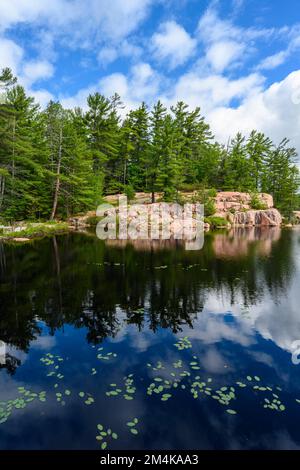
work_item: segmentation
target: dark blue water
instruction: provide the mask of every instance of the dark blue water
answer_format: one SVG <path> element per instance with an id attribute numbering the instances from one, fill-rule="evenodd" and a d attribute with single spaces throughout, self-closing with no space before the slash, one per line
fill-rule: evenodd
<path id="1" fill-rule="evenodd" d="M 101 449 L 202 449 L 294 449 L 300 447 L 300 366 L 292 363 L 292 354 L 298 346 L 293 343 L 300 339 L 300 231 L 260 230 L 207 234 L 203 251 L 187 252 L 179 243 L 137 242 L 134 246 L 113 242 L 106 245 L 91 234 L 74 234 L 46 239 L 21 246 L 0 244 L 0 339 L 4 348 L 0 357 L 0 449 Z"/>

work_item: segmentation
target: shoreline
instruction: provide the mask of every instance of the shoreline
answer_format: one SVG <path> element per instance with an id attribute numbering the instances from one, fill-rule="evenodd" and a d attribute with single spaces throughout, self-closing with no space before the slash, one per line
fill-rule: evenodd
<path id="1" fill-rule="evenodd" d="M 9 226 L 7 230 L 3 230 L 3 233 L 0 232 L 0 241 L 8 242 L 23 243 L 27 243 L 33 240 L 40 239 L 58 234 L 67 233 L 72 230 L 71 226 L 66 222 L 50 222 L 32 223 L 21 222 L 23 224 L 15 227 Z"/>
<path id="2" fill-rule="evenodd" d="M 4 234 L 0 234 L 0 242 L 23 244 L 36 240 L 40 240 L 47 237 L 72 233 L 89 233 L 89 229 L 95 228 L 96 224 L 86 224 L 83 226 L 76 227 L 68 222 L 57 222 L 55 223 L 44 222 L 40 223 L 32 223 L 19 227 L 15 227 L 19 230 L 9 232 Z M 258 225 L 253 226 L 241 225 L 233 226 L 229 224 L 226 226 L 215 227 L 211 226 L 208 230 L 207 228 L 204 233 L 215 233 L 223 231 L 229 232 L 232 228 L 241 228 L 250 230 L 256 228 L 271 229 L 275 227 Z M 300 225 L 294 224 L 282 224 L 277 228 L 284 229 L 296 229 L 300 227 Z"/>

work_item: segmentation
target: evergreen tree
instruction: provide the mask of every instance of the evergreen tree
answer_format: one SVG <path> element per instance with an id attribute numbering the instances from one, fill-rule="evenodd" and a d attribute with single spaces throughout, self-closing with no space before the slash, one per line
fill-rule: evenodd
<path id="1" fill-rule="evenodd" d="M 94 201 L 96 206 L 100 202 L 103 190 L 103 185 L 108 186 L 109 166 L 109 162 L 116 158 L 118 153 L 118 117 L 111 101 L 98 93 L 89 96 L 87 101 L 89 109 L 86 114 L 87 136 L 88 145 L 92 154 L 93 164 L 93 188 L 95 196 Z"/>
<path id="2" fill-rule="evenodd" d="M 40 210 L 40 206 L 38 185 L 40 180 L 43 176 L 43 166 L 44 162 L 43 157 L 44 143 L 38 105 L 34 103 L 34 99 L 26 96 L 24 89 L 21 86 L 17 85 L 7 91 L 5 107 L 10 111 L 5 114 L 5 128 L 0 150 L 1 172 L 5 182 L 4 187 L 2 181 L 1 198 L 1 212 L 5 219 L 12 220 L 16 220 L 24 218 L 33 218 L 39 216 Z"/>
<path id="3" fill-rule="evenodd" d="M 155 192 L 157 189 L 157 181 L 159 165 L 164 152 L 165 141 L 164 140 L 164 124 L 167 110 L 159 100 L 152 110 L 150 120 L 151 126 L 150 130 L 151 134 L 151 142 L 149 147 L 148 158 L 146 165 L 148 178 L 147 179 L 147 190 L 151 192 L 152 196 L 152 202 L 155 202 Z"/>
<path id="4" fill-rule="evenodd" d="M 275 204 L 285 216 L 290 217 L 293 211 L 300 208 L 299 182 L 299 170 L 295 163 L 297 154 L 285 138 L 277 147 L 262 133 L 254 130 L 247 139 L 239 132 L 226 148 L 214 141 L 211 131 L 200 112 L 200 107 L 190 111 L 185 103 L 179 102 L 168 111 L 159 100 L 150 112 L 144 102 L 135 110 L 130 111 L 122 122 L 120 115 L 123 105 L 118 94 L 108 99 L 98 93 L 89 96 L 87 113 L 80 109 L 66 110 L 59 103 L 51 102 L 43 112 L 32 98 L 27 96 L 23 88 L 16 84 L 16 79 L 8 68 L 0 73 L 0 218 L 13 221 L 25 219 L 68 217 L 74 214 L 96 208 L 103 194 L 125 193 L 132 196 L 135 191 L 146 191 L 151 193 L 154 202 L 156 190 L 162 192 L 166 201 L 180 201 L 182 190 L 202 189 L 202 199 L 212 198 L 210 188 L 251 192 L 264 191 L 273 195 Z"/>
<path id="5" fill-rule="evenodd" d="M 127 124 L 131 143 L 130 148 L 131 149 L 128 157 L 128 176 L 127 180 L 129 185 L 133 187 L 135 191 L 143 191 L 147 186 L 149 177 L 147 164 L 149 156 L 149 116 L 148 109 L 145 103 L 141 103 L 143 104 L 136 110 L 130 112 L 128 116 Z"/>
<path id="6" fill-rule="evenodd" d="M 238 133 L 235 138 L 231 140 L 224 163 L 224 189 L 231 191 L 253 191 L 255 188 L 255 183 L 252 178 L 250 161 L 247 157 L 246 141 L 244 136 L 240 133 Z"/>
<path id="7" fill-rule="evenodd" d="M 295 149 L 291 147 L 287 147 L 289 143 L 288 139 L 283 139 L 278 146 L 269 153 L 265 166 L 262 187 L 262 191 L 269 193 L 273 196 L 275 206 L 287 217 L 291 217 L 292 211 L 298 208 L 298 194 L 300 181 L 299 178 L 299 170 L 295 163 L 297 153 Z"/>
<path id="8" fill-rule="evenodd" d="M 272 149 L 272 144 L 271 140 L 262 133 L 256 131 L 252 131 L 248 140 L 246 144 L 246 149 L 249 160 L 250 165 L 251 177 L 253 180 L 255 190 L 259 191 L 261 189 L 264 166 L 266 161 L 267 160 Z"/>

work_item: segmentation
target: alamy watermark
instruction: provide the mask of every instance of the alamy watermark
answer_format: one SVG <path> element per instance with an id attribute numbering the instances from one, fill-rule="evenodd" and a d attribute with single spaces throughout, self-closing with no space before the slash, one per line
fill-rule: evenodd
<path id="1" fill-rule="evenodd" d="M 184 241 L 186 250 L 201 250 L 204 243 L 204 205 L 196 203 L 187 203 L 182 205 L 175 203 L 135 204 L 129 205 L 126 196 L 120 196 L 118 202 L 118 207 L 107 203 L 99 205 L 96 213 L 97 217 L 102 218 L 97 225 L 96 232 L 99 239 L 104 240 L 170 240 L 172 239 Z"/>

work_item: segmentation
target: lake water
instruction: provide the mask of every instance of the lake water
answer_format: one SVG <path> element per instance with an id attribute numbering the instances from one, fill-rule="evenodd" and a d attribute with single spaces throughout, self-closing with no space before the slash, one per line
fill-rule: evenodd
<path id="1" fill-rule="evenodd" d="M 206 235 L 202 251 L 186 251 L 179 242 L 154 243 L 139 241 L 135 245 L 118 242 L 103 243 L 92 234 L 72 234 L 45 239 L 24 245 L 0 245 L 0 405 L 0 449 L 114 449 L 300 449 L 300 365 L 294 364 L 300 335 L 300 231 L 272 229 L 241 230 Z"/>

